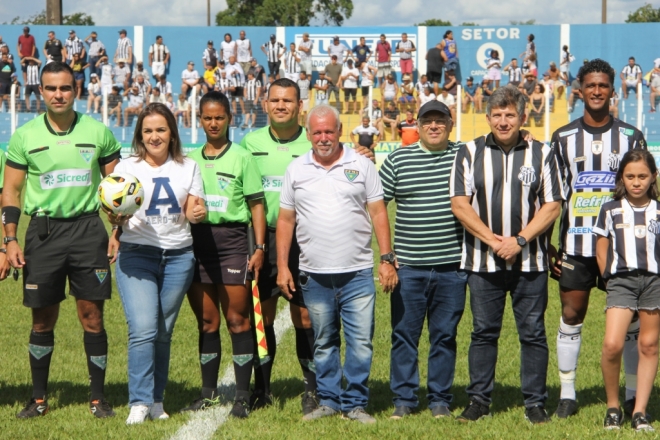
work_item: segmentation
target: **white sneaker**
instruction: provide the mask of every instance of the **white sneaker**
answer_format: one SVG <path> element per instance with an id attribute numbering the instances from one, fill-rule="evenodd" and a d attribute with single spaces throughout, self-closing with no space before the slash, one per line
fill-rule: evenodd
<path id="1" fill-rule="evenodd" d="M 132 405 L 128 418 L 126 420 L 126 424 L 129 425 L 136 424 L 140 424 L 146 421 L 149 416 L 150 411 L 148 406 L 144 405 Z"/>
<path id="2" fill-rule="evenodd" d="M 164 411 L 163 404 L 162 402 L 157 402 L 152 405 L 152 406 L 149 412 L 150 416 L 152 420 L 164 420 L 169 419 L 169 415 Z"/>

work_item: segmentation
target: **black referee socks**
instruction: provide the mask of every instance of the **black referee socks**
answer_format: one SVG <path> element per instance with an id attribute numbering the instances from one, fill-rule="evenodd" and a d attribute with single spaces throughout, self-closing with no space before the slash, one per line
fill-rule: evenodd
<path id="1" fill-rule="evenodd" d="M 200 362 L 202 378 L 202 397 L 209 399 L 216 397 L 219 370 L 221 358 L 221 343 L 219 331 L 209 333 L 201 333 L 199 336 L 199 344 Z"/>
<path id="2" fill-rule="evenodd" d="M 38 332 L 32 331 L 29 338 L 29 354 L 33 386 L 33 398 L 38 399 L 44 399 L 46 395 L 50 364 L 54 347 L 54 331 L 44 332 Z"/>
<path id="3" fill-rule="evenodd" d="M 90 400 L 93 401 L 103 399 L 104 395 L 104 388 L 107 360 L 108 347 L 107 334 L 105 329 L 98 333 L 84 332 L 84 344 L 88 367 L 90 381 L 91 395 Z"/>
<path id="4" fill-rule="evenodd" d="M 264 331 L 268 348 L 268 357 L 264 359 L 254 358 L 259 362 L 255 362 L 255 391 L 262 391 L 267 394 L 270 394 L 271 376 L 273 362 L 275 357 L 277 348 L 274 327 L 272 326 L 264 326 Z M 256 345 L 256 338 L 254 352 L 258 353 Z"/>
<path id="5" fill-rule="evenodd" d="M 313 348 L 314 346 L 314 336 L 313 329 L 295 328 L 296 338 L 296 351 L 303 373 L 305 392 L 315 392 L 317 387 L 316 378 L 316 372 L 314 364 Z"/>
<path id="6" fill-rule="evenodd" d="M 233 353 L 233 364 L 235 373 L 236 387 L 236 398 L 248 400 L 250 396 L 249 388 L 253 365 L 254 351 L 254 342 L 252 329 L 239 333 L 231 334 Z"/>

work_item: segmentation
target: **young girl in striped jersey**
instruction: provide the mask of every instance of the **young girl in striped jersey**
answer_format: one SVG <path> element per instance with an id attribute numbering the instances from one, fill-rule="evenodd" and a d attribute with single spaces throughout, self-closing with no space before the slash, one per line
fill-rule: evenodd
<path id="1" fill-rule="evenodd" d="M 604 423 L 605 429 L 620 429 L 623 419 L 623 415 L 619 406 L 619 377 L 621 358 L 628 327 L 637 314 L 640 322 L 640 330 L 638 342 L 639 354 L 637 391 L 631 426 L 637 431 L 653 431 L 646 408 L 658 367 L 658 342 L 660 334 L 660 206 L 658 202 L 657 169 L 653 155 L 646 150 L 632 149 L 624 155 L 616 175 L 616 186 L 613 199 L 602 206 L 593 232 L 597 235 L 597 261 L 603 277 L 607 282 L 606 328 L 601 361 L 608 406 Z"/>

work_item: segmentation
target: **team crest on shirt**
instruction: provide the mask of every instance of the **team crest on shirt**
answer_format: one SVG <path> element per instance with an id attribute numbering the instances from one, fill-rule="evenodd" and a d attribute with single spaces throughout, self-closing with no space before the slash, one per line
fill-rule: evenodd
<path id="1" fill-rule="evenodd" d="M 217 180 L 218 184 L 221 190 L 225 190 L 229 185 L 231 182 L 231 180 L 227 178 L 218 176 Z"/>
<path id="2" fill-rule="evenodd" d="M 603 149 L 603 141 L 599 140 L 593 140 L 591 144 L 591 149 L 593 154 L 595 155 L 599 155 L 602 153 Z"/>
<path id="3" fill-rule="evenodd" d="M 609 167 L 611 171 L 615 172 L 618 170 L 620 162 L 620 156 L 614 152 L 613 152 L 609 154 L 608 163 L 608 167 Z"/>
<path id="4" fill-rule="evenodd" d="M 527 166 L 523 165 L 520 169 L 518 176 L 519 180 L 526 186 L 531 185 L 531 183 L 535 182 L 536 178 L 535 171 L 532 166 Z"/>
<path id="5" fill-rule="evenodd" d="M 644 225 L 635 225 L 634 228 L 634 233 L 637 238 L 644 238 L 646 235 L 646 226 Z"/>
<path id="6" fill-rule="evenodd" d="M 660 223 L 655 219 L 651 219 L 649 222 L 648 231 L 653 234 L 656 235 L 660 234 Z"/>
<path id="7" fill-rule="evenodd" d="M 351 182 L 352 182 L 356 179 L 359 174 L 359 171 L 356 170 L 346 169 L 345 168 L 344 173 L 347 179 Z"/>
<path id="8" fill-rule="evenodd" d="M 95 272 L 96 276 L 100 283 L 103 283 L 106 278 L 108 274 L 108 270 L 104 269 L 96 269 Z"/>
<path id="9" fill-rule="evenodd" d="M 83 159 L 88 163 L 90 163 L 90 162 L 94 156 L 94 151 L 95 150 L 82 148 L 78 150 Z"/>

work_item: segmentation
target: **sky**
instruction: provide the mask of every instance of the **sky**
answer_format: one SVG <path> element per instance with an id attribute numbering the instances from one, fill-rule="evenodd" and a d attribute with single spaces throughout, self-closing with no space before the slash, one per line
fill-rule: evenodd
<path id="1" fill-rule="evenodd" d="M 536 18 L 536 24 L 592 24 L 601 22 L 601 0 L 555 0 L 551 1 L 523 0 L 464 0 L 460 2 L 417 0 L 353 0 L 354 8 L 352 17 L 344 22 L 344 26 L 371 26 L 377 23 L 393 26 L 409 26 L 429 18 L 437 18 L 450 21 L 455 25 L 465 22 L 475 22 L 480 25 L 509 25 L 511 20 L 524 21 Z M 97 25 L 206 26 L 207 0 L 63 0 L 64 15 L 76 12 L 85 12 L 92 16 Z M 45 9 L 46 0 L 0 1 L 0 20 L 9 21 L 17 15 L 26 18 Z M 623 23 L 628 14 L 652 0 L 608 0 L 608 23 Z M 211 0 L 211 20 L 213 24 L 215 14 L 226 8 L 226 0 Z M 547 7 L 551 2 L 552 8 Z"/>

